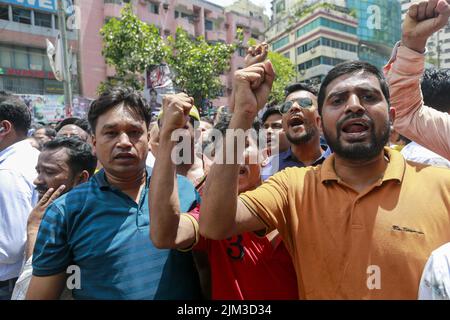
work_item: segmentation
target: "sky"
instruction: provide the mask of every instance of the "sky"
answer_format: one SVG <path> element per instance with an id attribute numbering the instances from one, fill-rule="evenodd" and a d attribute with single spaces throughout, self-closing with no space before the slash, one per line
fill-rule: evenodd
<path id="1" fill-rule="evenodd" d="M 266 8 L 265 12 L 269 17 L 271 12 L 270 6 L 271 8 L 271 0 L 252 0 L 250 1 L 258 5 L 263 6 Z M 227 6 L 235 2 L 237 0 L 206 0 L 209 2 L 222 6 Z"/>

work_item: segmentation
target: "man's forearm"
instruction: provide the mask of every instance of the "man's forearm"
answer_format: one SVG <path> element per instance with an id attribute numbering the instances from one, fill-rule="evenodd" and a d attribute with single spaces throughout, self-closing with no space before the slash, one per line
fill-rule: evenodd
<path id="1" fill-rule="evenodd" d="M 237 150 L 239 149 L 235 138 L 227 135 L 223 137 L 222 146 L 222 150 L 218 153 L 217 151 L 215 162 L 211 168 L 207 180 L 201 209 L 200 220 L 200 233 L 208 238 L 215 239 L 222 239 L 235 232 L 235 223 L 237 211 L 238 187 L 238 177 L 240 164 L 236 160 L 238 156 Z M 251 127 L 253 120 L 250 116 L 246 115 L 234 114 L 231 120 L 229 128 L 234 130 L 238 129 L 247 130 Z M 222 158 L 218 158 L 221 154 Z"/>
<path id="2" fill-rule="evenodd" d="M 175 241 L 180 217 L 180 209 L 178 195 L 176 176 L 176 169 L 175 165 L 172 161 L 171 156 L 172 150 L 175 145 L 170 139 L 170 133 L 161 133 L 159 148 L 152 174 L 150 190 L 150 196 L 151 236 L 153 243 L 158 247 L 166 247 L 171 243 Z"/>
<path id="3" fill-rule="evenodd" d="M 413 51 L 403 46 L 399 46 L 393 61 L 385 69 L 387 78 L 390 86 L 391 100 L 391 105 L 396 111 L 396 115 L 394 123 L 394 127 L 399 133 L 450 160 L 450 144 L 448 139 L 450 132 L 450 117 L 446 114 L 430 108 L 424 105 L 421 93 L 420 82 L 420 78 L 424 70 L 424 55 Z"/>
<path id="4" fill-rule="evenodd" d="M 32 256 L 34 249 L 38 233 L 39 227 L 40 226 L 28 226 L 27 229 L 27 240 L 25 252 L 25 261 L 29 259 Z"/>

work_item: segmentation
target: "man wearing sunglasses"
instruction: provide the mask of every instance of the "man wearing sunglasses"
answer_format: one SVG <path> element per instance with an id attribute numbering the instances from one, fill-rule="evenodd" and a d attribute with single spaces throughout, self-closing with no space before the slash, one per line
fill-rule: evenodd
<path id="1" fill-rule="evenodd" d="M 327 145 L 321 145 L 320 141 L 321 123 L 320 117 L 317 110 L 317 92 L 312 88 L 304 84 L 296 83 L 289 86 L 285 89 L 286 96 L 285 101 L 280 107 L 280 111 L 282 115 L 282 126 L 287 138 L 290 143 L 290 149 L 272 157 L 262 171 L 263 180 L 265 180 L 277 172 L 289 167 L 299 167 L 314 166 L 322 163 L 332 152 Z"/>

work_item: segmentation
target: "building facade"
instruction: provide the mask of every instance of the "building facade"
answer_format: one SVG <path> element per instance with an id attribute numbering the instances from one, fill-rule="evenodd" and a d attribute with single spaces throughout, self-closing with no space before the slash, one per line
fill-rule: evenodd
<path id="1" fill-rule="evenodd" d="M 211 42 L 220 41 L 229 43 L 233 42 L 238 28 L 242 28 L 244 32 L 244 44 L 251 36 L 263 41 L 263 32 L 265 28 L 264 19 L 256 13 L 252 6 L 248 13 L 245 6 L 236 8 L 232 7 L 225 8 L 202 0 L 185 0 L 181 1 L 171 0 L 156 1 L 140 0 L 132 0 L 133 8 L 140 19 L 159 28 L 160 34 L 164 37 L 175 34 L 176 28 L 181 25 L 192 37 L 204 36 L 206 40 Z M 81 12 L 81 25 L 79 42 L 80 50 L 80 64 L 81 92 L 88 97 L 93 97 L 99 84 L 109 77 L 114 76 L 114 70 L 107 66 L 101 54 L 102 48 L 102 39 L 98 31 L 102 28 L 106 20 L 115 17 L 120 17 L 120 12 L 124 2 L 130 1 L 110 0 L 93 1 L 87 0 L 75 0 L 76 4 L 80 6 Z M 244 48 L 239 48 L 232 58 L 230 72 L 220 77 L 224 86 L 223 96 L 213 102 L 217 105 L 226 105 L 232 88 L 231 78 L 234 71 L 244 66 L 244 59 L 246 52 Z"/>
<path id="2" fill-rule="evenodd" d="M 20 94 L 52 95 L 64 93 L 63 84 L 55 79 L 46 52 L 46 38 L 54 42 L 59 29 L 56 8 L 56 0 L 41 1 L 23 0 L 0 0 L 0 90 L 5 90 Z M 79 93 L 79 80 L 77 64 L 78 60 L 78 32 L 68 30 L 69 45 L 72 51 L 72 81 L 74 85 L 73 90 L 75 94 Z"/>
<path id="3" fill-rule="evenodd" d="M 305 10 L 301 7 L 296 10 L 292 8 L 284 10 L 290 13 L 282 19 L 280 12 L 276 15 L 272 25 L 266 32 L 266 37 L 271 45 L 272 50 L 281 54 L 290 59 L 296 67 L 297 72 L 296 81 L 304 82 L 318 85 L 330 70 L 337 64 L 349 60 L 354 60 L 358 58 L 357 20 L 343 7 L 319 5 Z"/>
<path id="4" fill-rule="evenodd" d="M 283 54 L 295 64 L 298 70 L 297 81 L 304 81 L 318 84 L 333 66 L 343 61 L 356 59 L 369 62 L 380 68 L 388 61 L 394 44 L 401 38 L 401 11 L 400 4 L 395 0 L 330 0 L 326 1 L 314 0 L 272 0 L 273 15 L 270 28 L 266 31 L 266 37 L 274 50 Z"/>
<path id="5" fill-rule="evenodd" d="M 114 17 L 118 18 L 124 4 L 131 2 L 135 12 L 141 20 L 159 28 L 162 38 L 174 34 L 177 27 L 181 26 L 193 37 L 204 36 L 206 40 L 212 42 L 221 41 L 229 43 L 233 42 L 238 28 L 244 29 L 244 44 L 251 37 L 262 41 L 267 20 L 262 13 L 264 9 L 242 0 L 231 6 L 225 8 L 203 0 L 154 0 L 72 0 L 76 10 L 74 17 L 76 21 L 74 30 L 68 30 L 69 46 L 72 52 L 72 78 L 74 95 L 78 94 L 91 99 L 96 97 L 96 91 L 100 83 L 115 74 L 113 68 L 107 66 L 102 55 L 102 39 L 99 32 L 107 20 Z M 19 94 L 63 94 L 63 84 L 55 80 L 46 55 L 46 38 L 54 42 L 58 32 L 57 0 L 0 0 L 0 88 Z M 238 69 L 244 67 L 245 48 L 239 48 L 232 58 L 230 71 L 221 77 L 224 88 L 222 97 L 215 101 L 215 105 L 226 105 L 231 91 L 231 75 Z"/>
<path id="6" fill-rule="evenodd" d="M 436 33 L 428 40 L 427 45 L 428 52 L 427 53 L 427 60 L 428 64 L 438 68 L 450 68 L 450 21 L 445 28 Z M 412 3 L 418 2 L 420 0 L 400 0 L 402 9 L 402 21 L 404 21 L 404 18 L 408 10 Z"/>

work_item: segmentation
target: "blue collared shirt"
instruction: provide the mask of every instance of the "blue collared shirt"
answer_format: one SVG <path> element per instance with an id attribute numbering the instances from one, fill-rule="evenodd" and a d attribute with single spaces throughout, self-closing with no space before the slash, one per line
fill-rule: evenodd
<path id="1" fill-rule="evenodd" d="M 33 208 L 37 201 L 38 195 L 36 191 L 33 182 L 37 175 L 35 168 L 38 160 L 39 151 L 31 146 L 28 140 L 23 140 L 12 145 L 0 152 L 0 281 L 3 281 L 18 277 L 24 260 L 24 253 L 26 238 L 26 227 L 29 214 Z"/>
<path id="2" fill-rule="evenodd" d="M 266 166 L 262 167 L 261 176 L 264 182 L 266 180 L 276 173 L 289 167 L 306 167 L 303 163 L 297 159 L 293 153 L 290 147 L 288 150 L 277 155 L 272 156 L 269 160 Z M 332 154 L 331 149 L 326 145 L 320 145 L 325 152 L 311 165 L 315 166 L 320 164 L 327 158 Z"/>
<path id="3" fill-rule="evenodd" d="M 200 299 L 200 289 L 198 275 L 195 269 L 191 253 L 185 253 L 174 250 L 163 250 L 155 248 L 150 239 L 150 223 L 149 218 L 148 195 L 151 169 L 147 168 L 148 176 L 145 188 L 138 203 L 106 181 L 104 170 L 99 171 L 89 182 L 78 186 L 55 201 L 47 210 L 40 227 L 33 256 L 33 276 L 51 276 L 66 271 L 69 265 L 77 265 L 81 274 L 81 288 L 72 290 L 75 299 L 129 299 L 133 300 L 150 299 Z M 178 188 L 181 212 L 192 210 L 197 204 L 199 197 L 193 186 L 186 178 L 178 176 Z"/>

